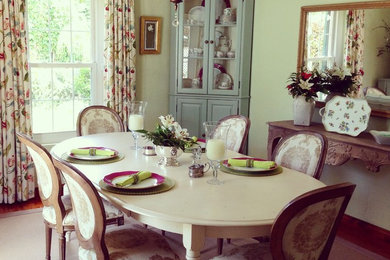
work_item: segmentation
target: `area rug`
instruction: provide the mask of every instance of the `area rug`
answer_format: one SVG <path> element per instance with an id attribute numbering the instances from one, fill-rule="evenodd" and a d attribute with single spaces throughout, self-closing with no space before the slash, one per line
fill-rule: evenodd
<path id="1" fill-rule="evenodd" d="M 45 246 L 44 225 L 41 214 L 41 208 L 31 210 L 0 214 L 0 260 L 16 260 L 35 259 L 39 260 L 45 258 Z M 384 258 L 339 238 L 336 238 L 329 260 L 346 260 L 350 259 L 359 260 L 384 260 Z M 166 238 L 170 245 L 179 255 L 181 259 L 185 259 L 185 249 L 182 245 L 182 235 L 166 232 Z M 75 233 L 72 232 L 66 246 L 66 259 L 70 260 L 74 260 L 78 259 L 77 254 L 78 242 Z M 217 251 L 216 238 L 207 238 L 201 259 L 204 260 L 209 259 L 215 256 Z M 231 244 L 224 243 L 224 251 L 239 245 L 256 242 L 251 239 L 232 239 Z M 54 230 L 52 240 L 52 246 L 51 255 L 53 260 L 59 259 L 58 248 L 58 237 Z M 136 221 L 126 217 L 125 223 L 136 223 Z M 161 231 L 153 229 L 157 232 Z"/>

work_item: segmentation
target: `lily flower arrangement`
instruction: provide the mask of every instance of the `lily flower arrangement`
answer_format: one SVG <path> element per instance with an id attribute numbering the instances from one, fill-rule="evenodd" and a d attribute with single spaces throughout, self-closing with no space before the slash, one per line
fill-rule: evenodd
<path id="1" fill-rule="evenodd" d="M 290 94 L 294 97 L 301 96 L 305 97 L 306 101 L 310 101 L 314 100 L 317 96 L 317 92 L 322 91 L 322 78 L 320 74 L 317 69 L 310 71 L 303 67 L 300 72 L 295 72 L 291 74 L 288 80 L 289 84 L 287 88 Z"/>
<path id="2" fill-rule="evenodd" d="M 323 74 L 322 86 L 323 86 L 322 92 L 326 94 L 335 93 L 345 96 L 349 96 L 357 93 L 360 87 L 356 78 L 360 75 L 364 75 L 363 69 L 358 72 L 360 73 L 351 73 L 350 69 L 346 68 L 342 68 L 337 66 L 333 66 L 333 68 L 328 69 L 327 68 Z"/>
<path id="3" fill-rule="evenodd" d="M 179 148 L 184 151 L 186 147 L 187 148 L 191 146 L 196 143 L 197 139 L 196 137 L 190 138 L 188 132 L 186 128 L 182 128 L 179 123 L 175 121 L 174 117 L 171 115 L 164 116 L 160 116 L 161 125 L 157 124 L 155 131 L 139 130 L 136 131 L 142 134 L 155 145 L 160 146 L 166 146 Z"/>

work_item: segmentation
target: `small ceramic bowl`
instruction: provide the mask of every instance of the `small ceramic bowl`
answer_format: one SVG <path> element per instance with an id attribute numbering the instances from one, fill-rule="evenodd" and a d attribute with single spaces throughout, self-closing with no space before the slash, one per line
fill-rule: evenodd
<path id="1" fill-rule="evenodd" d="M 390 145 L 390 131 L 385 131 L 369 130 L 370 134 L 373 135 L 373 136 L 375 140 L 378 144 L 389 145 Z"/>

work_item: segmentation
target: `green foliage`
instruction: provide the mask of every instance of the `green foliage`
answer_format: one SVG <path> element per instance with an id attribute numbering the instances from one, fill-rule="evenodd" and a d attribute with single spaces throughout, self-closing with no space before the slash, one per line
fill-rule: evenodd
<path id="1" fill-rule="evenodd" d="M 169 129 L 161 126 L 162 125 L 157 125 L 155 130 L 154 132 L 150 132 L 145 130 L 137 130 L 137 132 L 144 134 L 147 139 L 151 141 L 152 141 L 153 144 L 160 146 L 165 146 L 176 147 L 182 149 L 184 152 L 185 148 L 187 148 L 192 146 L 192 145 L 196 143 L 196 141 L 195 140 L 191 138 L 179 139 L 175 137 L 175 133 Z"/>

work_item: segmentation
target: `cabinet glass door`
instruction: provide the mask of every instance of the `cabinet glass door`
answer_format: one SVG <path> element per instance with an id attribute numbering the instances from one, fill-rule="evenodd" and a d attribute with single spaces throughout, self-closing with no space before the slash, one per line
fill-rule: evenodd
<path id="1" fill-rule="evenodd" d="M 239 85 L 240 62 L 241 36 L 241 24 L 242 2 L 241 0 L 216 0 L 214 1 L 210 1 L 211 8 L 210 17 L 210 38 L 209 67 L 213 69 L 209 70 L 209 85 L 208 93 L 212 94 L 231 95 L 238 95 Z"/>
<path id="2" fill-rule="evenodd" d="M 207 94 L 207 82 L 204 82 L 205 75 L 207 76 L 207 64 L 208 51 L 205 47 L 205 41 L 207 41 L 209 32 L 208 29 L 208 10 L 202 0 L 184 0 L 182 4 L 180 4 L 179 33 L 179 46 L 178 50 L 181 52 L 178 56 L 179 62 L 178 70 L 179 80 L 179 87 L 178 91 L 181 93 L 194 93 Z"/>

